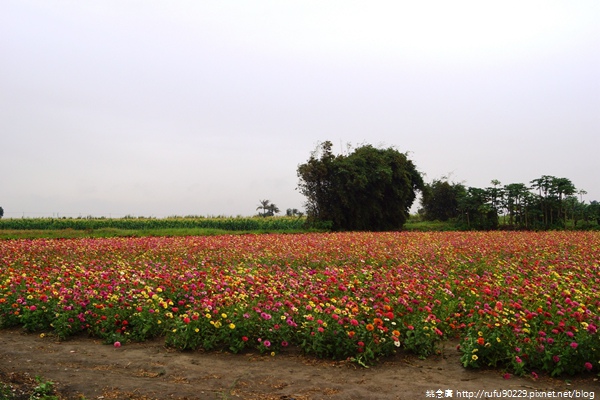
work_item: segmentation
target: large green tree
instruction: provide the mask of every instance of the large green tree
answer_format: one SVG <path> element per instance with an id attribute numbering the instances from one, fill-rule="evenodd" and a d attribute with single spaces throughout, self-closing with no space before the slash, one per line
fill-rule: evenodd
<path id="1" fill-rule="evenodd" d="M 327 141 L 319 146 L 306 163 L 299 166 L 297 171 L 300 181 L 298 187 L 307 200 L 305 204 L 309 223 L 318 224 L 330 224 L 333 230 L 371 230 L 376 231 L 400 229 L 408 218 L 410 209 L 416 197 L 416 191 L 424 188 L 422 176 L 413 163 L 406 155 L 392 148 L 382 149 L 367 145 L 361 146 L 348 155 L 333 155 L 331 142 Z"/>

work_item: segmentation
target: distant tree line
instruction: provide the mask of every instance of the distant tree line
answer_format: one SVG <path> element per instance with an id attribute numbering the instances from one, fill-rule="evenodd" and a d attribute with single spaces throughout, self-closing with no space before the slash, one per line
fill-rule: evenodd
<path id="1" fill-rule="evenodd" d="M 565 229 L 569 221 L 573 228 L 585 228 L 595 224 L 600 224 L 600 203 L 593 201 L 587 204 L 581 199 L 586 191 L 577 189 L 570 179 L 546 175 L 526 183 L 512 183 L 504 186 L 497 180 L 491 180 L 491 187 L 483 188 L 468 187 L 461 183 L 450 182 L 446 179 L 434 180 L 431 184 L 426 184 L 422 193 L 420 214 L 425 220 L 454 221 L 457 227 L 471 229 L 495 229 L 502 228 L 535 230 L 542 229 Z"/>
<path id="2" fill-rule="evenodd" d="M 600 205 L 596 200 L 586 204 L 581 197 L 587 192 L 577 189 L 570 179 L 544 175 L 527 183 L 513 183 L 503 186 L 499 180 L 492 180 L 490 187 L 483 188 L 469 187 L 461 183 L 451 182 L 446 178 L 424 183 L 422 175 L 407 155 L 392 148 L 383 149 L 364 145 L 340 155 L 333 154 L 331 141 L 325 141 L 317 146 L 307 162 L 298 166 L 297 172 L 299 179 L 298 189 L 306 198 L 305 206 L 308 226 L 336 230 L 369 230 L 373 231 L 401 229 L 409 216 L 409 211 L 416 198 L 416 192 L 420 191 L 422 195 L 419 215 L 426 220 L 451 221 L 457 229 L 489 230 L 494 229 L 525 229 L 530 230 L 576 228 L 592 228 L 600 225 Z"/>

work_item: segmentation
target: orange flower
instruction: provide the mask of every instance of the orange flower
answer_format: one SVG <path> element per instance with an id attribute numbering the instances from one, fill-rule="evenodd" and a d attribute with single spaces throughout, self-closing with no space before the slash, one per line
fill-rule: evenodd
<path id="1" fill-rule="evenodd" d="M 382 326 L 383 324 L 383 320 L 379 318 L 374 318 L 374 324 L 377 326 Z"/>
<path id="2" fill-rule="evenodd" d="M 392 333 L 394 336 L 398 337 L 400 336 L 400 332 L 397 330 L 393 330 Z"/>
<path id="3" fill-rule="evenodd" d="M 374 328 L 373 324 L 367 324 L 366 327 L 367 331 L 373 331 L 374 329 Z"/>
<path id="4" fill-rule="evenodd" d="M 484 345 L 485 341 L 483 337 L 479 337 L 477 340 L 477 343 L 480 345 Z"/>

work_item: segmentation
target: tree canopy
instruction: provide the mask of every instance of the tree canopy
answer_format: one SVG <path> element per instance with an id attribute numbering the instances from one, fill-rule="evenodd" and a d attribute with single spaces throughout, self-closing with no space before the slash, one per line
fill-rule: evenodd
<path id="1" fill-rule="evenodd" d="M 416 190 L 423 190 L 424 184 L 421 174 L 406 155 L 392 148 L 381 149 L 368 145 L 361 146 L 348 155 L 333 155 L 331 142 L 327 141 L 321 144 L 305 164 L 299 165 L 297 172 L 300 180 L 298 187 L 307 200 L 305 204 L 309 224 L 328 226 L 335 230 L 369 230 L 376 231 L 400 229 L 408 218 L 410 209 L 416 197 Z"/>
<path id="2" fill-rule="evenodd" d="M 503 228 L 524 229 L 562 229 L 566 227 L 568 218 L 576 228 L 579 221 L 583 221 L 583 226 L 589 226 L 591 221 L 600 221 L 600 208 L 595 200 L 587 205 L 575 195 L 587 193 L 583 190 L 578 191 L 569 179 L 543 175 L 542 177 L 532 180 L 529 186 L 523 183 L 513 183 L 502 186 L 498 180 L 491 180 L 493 186 L 484 189 L 469 187 L 444 180 L 435 180 L 430 184 L 426 184 L 421 201 L 422 208 L 418 212 L 427 220 L 438 220 L 442 221 L 453 220 L 457 222 L 457 227 L 464 227 L 470 229 L 495 229 L 499 227 L 499 216 L 503 217 Z"/>

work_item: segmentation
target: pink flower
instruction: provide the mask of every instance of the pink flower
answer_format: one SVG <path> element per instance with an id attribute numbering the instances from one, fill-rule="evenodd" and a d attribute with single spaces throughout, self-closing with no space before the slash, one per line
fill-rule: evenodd
<path id="1" fill-rule="evenodd" d="M 286 341 L 282 341 L 281 345 L 282 347 L 286 347 L 288 346 L 288 342 Z"/>
<path id="2" fill-rule="evenodd" d="M 555 363 L 558 363 L 560 361 L 560 357 L 558 355 L 554 355 L 552 358 Z"/>
<path id="3" fill-rule="evenodd" d="M 270 347 L 271 344 L 269 340 L 265 340 L 262 342 L 265 347 Z"/>
<path id="4" fill-rule="evenodd" d="M 38 308 L 34 305 L 33 305 L 29 307 L 30 311 L 34 311 Z"/>
<path id="5" fill-rule="evenodd" d="M 594 368 L 593 367 L 592 363 L 588 362 L 587 361 L 584 365 L 585 369 L 589 371 L 590 371 Z"/>
<path id="6" fill-rule="evenodd" d="M 506 372 L 503 376 L 504 380 L 505 378 L 506 380 L 511 378 L 511 374 L 507 373 Z"/>
<path id="7" fill-rule="evenodd" d="M 569 345 L 574 349 L 576 349 L 578 347 L 578 343 L 574 342 L 573 342 Z"/>
<path id="8" fill-rule="evenodd" d="M 515 361 L 518 363 L 522 363 L 522 359 L 518 356 L 515 356 Z"/>
<path id="9" fill-rule="evenodd" d="M 115 341 L 114 343 L 114 347 L 117 348 L 121 347 L 121 343 L 119 341 Z"/>
<path id="10" fill-rule="evenodd" d="M 532 371 L 531 375 L 533 379 L 538 379 L 538 375 L 537 373 Z"/>

